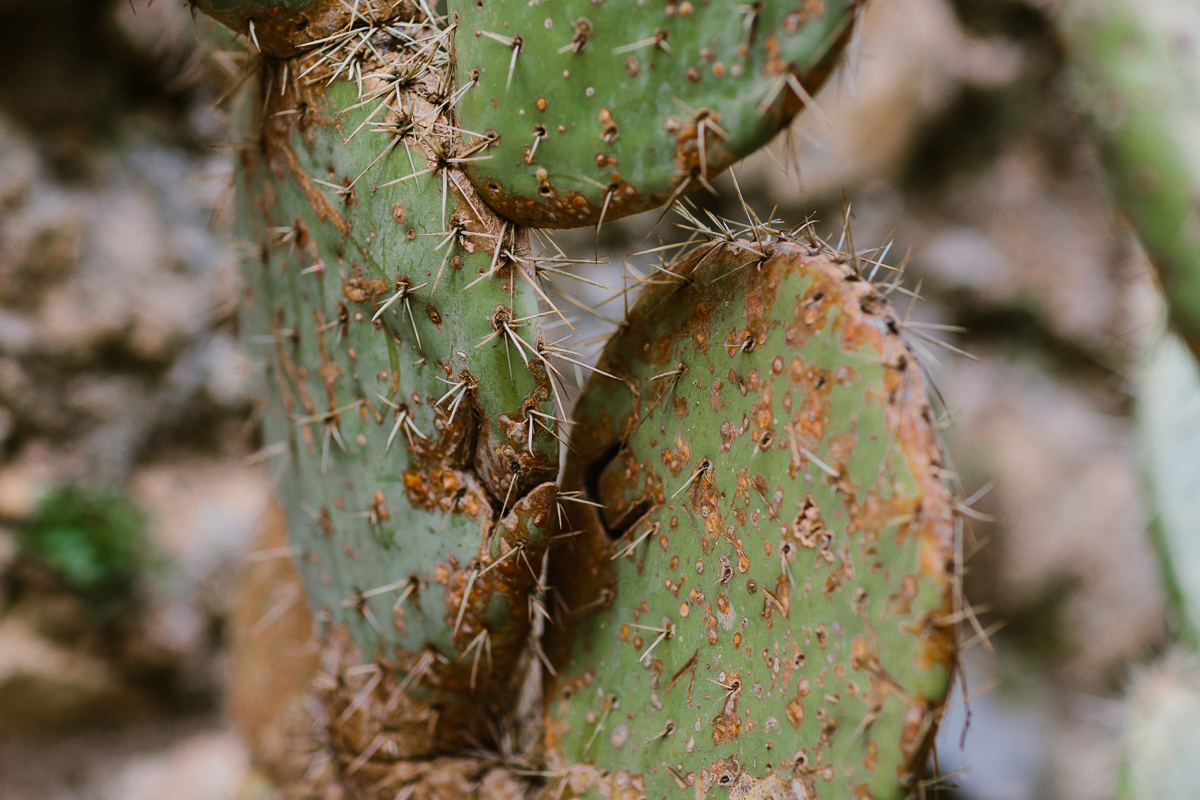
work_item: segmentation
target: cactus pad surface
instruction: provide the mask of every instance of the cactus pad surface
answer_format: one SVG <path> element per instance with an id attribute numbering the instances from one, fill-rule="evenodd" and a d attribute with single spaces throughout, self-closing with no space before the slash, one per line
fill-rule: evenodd
<path id="1" fill-rule="evenodd" d="M 941 458 L 918 366 L 879 287 L 859 277 L 846 259 L 815 243 L 717 240 L 680 259 L 670 268 L 676 277 L 646 288 L 598 364 L 620 381 L 593 376 L 578 403 L 563 490 L 580 490 L 599 506 L 573 510 L 572 527 L 584 531 L 552 554 L 552 573 L 579 576 L 563 585 L 576 624 L 548 631 L 564 666 L 546 694 L 548 766 L 575 795 L 589 797 L 900 798 L 922 773 L 954 664 L 952 601 L 954 523 L 951 496 L 941 477 Z"/>
<path id="2" fill-rule="evenodd" d="M 371 92 L 397 89 L 369 75 L 361 82 L 337 81 L 321 92 L 308 92 L 274 74 L 286 90 L 268 94 L 260 147 L 244 147 L 240 219 L 259 256 L 248 261 L 244 331 L 263 358 L 267 454 L 282 460 L 280 493 L 310 602 L 326 624 L 345 629 L 359 656 L 375 666 L 357 677 L 393 691 L 386 752 L 416 757 L 481 734 L 482 708 L 508 697 L 529 628 L 526 596 L 554 525 L 558 446 L 550 419 L 554 399 L 544 360 L 535 355 L 541 339 L 538 300 L 521 233 L 489 212 L 455 164 L 461 143 L 445 121 L 437 70 L 416 77 L 390 115 L 379 114 Z M 415 45 L 435 54 L 444 37 L 432 30 L 414 31 Z M 352 134 L 363 138 L 364 146 L 345 146 Z"/>
<path id="3" fill-rule="evenodd" d="M 492 139 L 488 159 L 470 163 L 466 170 L 485 199 L 499 214 L 526 225 L 553 228 L 588 226 L 662 205 L 673 197 L 701 187 L 725 167 L 764 145 L 805 105 L 828 77 L 851 31 L 857 0 L 777 0 L 740 4 L 667 0 L 650 4 L 572 0 L 549 4 L 507 0 L 451 0 L 449 7 L 456 16 L 457 80 L 462 92 L 457 109 L 463 128 Z"/>

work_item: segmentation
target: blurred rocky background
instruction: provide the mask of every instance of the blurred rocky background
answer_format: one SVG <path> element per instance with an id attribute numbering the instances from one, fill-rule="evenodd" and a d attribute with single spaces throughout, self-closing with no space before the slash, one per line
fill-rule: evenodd
<path id="1" fill-rule="evenodd" d="M 256 445 L 246 360 L 235 338 L 236 253 L 228 237 L 229 155 L 219 149 L 226 123 L 214 109 L 221 66 L 202 58 L 189 12 L 175 0 L 104 2 L 85 0 L 0 1 L 0 30 L 7 32 L 0 53 L 0 798 L 230 798 L 242 781 L 247 756 L 222 715 L 224 629 L 234 571 L 269 497 L 268 476 L 245 460 Z"/>
<path id="2" fill-rule="evenodd" d="M 201 51 L 190 13 L 178 0 L 0 0 L 0 30 L 25 31 L 0 52 L 0 798 L 229 798 L 256 793 L 244 747 L 226 719 L 228 633 L 235 568 L 254 547 L 253 566 L 274 553 L 249 543 L 270 496 L 270 464 L 258 459 L 249 360 L 236 337 L 237 251 L 229 236 L 230 168 L 219 101 L 236 61 Z M 1126 686 L 1166 643 L 1168 624 L 1132 428 L 1131 378 L 1159 318 L 1156 286 L 1124 223 L 1109 209 L 1096 163 L 1067 97 L 1062 54 L 1039 3 L 1020 0 L 873 0 L 846 69 L 776 145 L 736 169 L 749 204 L 791 225 L 812 217 L 818 233 L 837 242 L 849 216 L 852 245 L 886 264 L 875 278 L 897 280 L 923 301 L 893 292 L 943 402 L 948 440 L 964 497 L 975 495 L 966 546 L 968 594 L 986 638 L 967 625 L 966 680 L 943 727 L 931 796 L 977 800 L 1104 800 L 1113 796 Z M 598 245 L 608 264 L 578 270 L 609 289 L 568 281 L 559 287 L 610 318 L 623 312 L 618 289 L 651 272 L 652 255 L 625 255 L 684 237 L 675 217 L 651 214 L 605 225 Z M 697 206 L 735 220 L 743 215 L 728 177 L 717 182 L 721 197 L 693 196 Z M 593 233 L 558 234 L 558 243 L 579 258 L 593 256 Z M 269 625 L 296 601 L 290 584 L 249 629 Z M 602 336 L 609 323 L 579 312 L 582 338 Z"/>

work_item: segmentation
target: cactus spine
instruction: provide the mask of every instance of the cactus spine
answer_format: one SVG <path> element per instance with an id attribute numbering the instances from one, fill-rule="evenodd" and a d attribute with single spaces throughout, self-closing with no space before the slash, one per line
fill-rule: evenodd
<path id="1" fill-rule="evenodd" d="M 853 28 L 858 0 L 788 3 L 712 4 L 682 0 L 650 5 L 579 0 L 548 5 L 502 0 L 453 0 L 448 4 L 457 21 L 457 78 L 464 95 L 458 107 L 464 129 L 490 133 L 489 159 L 470 163 L 465 168 L 493 209 L 523 224 L 553 228 L 584 227 L 648 209 L 702 187 L 726 166 L 766 144 L 811 98 L 827 78 Z"/>
<path id="2" fill-rule="evenodd" d="M 606 352 L 605 373 L 586 388 L 564 492 L 556 484 L 563 408 L 557 362 L 572 359 L 543 332 L 559 314 L 546 301 L 524 223 L 588 225 L 677 197 L 767 139 L 817 88 L 849 34 L 853 2 L 753 4 L 735 27 L 713 9 L 669 3 L 664 22 L 618 19 L 616 2 L 555 8 L 551 17 L 523 4 L 451 5 L 443 19 L 425 3 L 197 1 L 258 45 L 260 96 L 244 108 L 238 219 L 255 255 L 247 260 L 246 335 L 263 351 L 267 451 L 285 460 L 281 495 L 298 564 L 324 639 L 312 760 L 283 780 L 310 797 L 345 791 L 368 797 L 662 796 L 900 797 L 921 774 L 952 667 L 952 512 L 921 381 L 880 290 L 856 274 L 857 259 L 752 223 L 674 262 L 681 293 L 648 293 Z M 517 149 L 533 119 L 499 95 L 499 79 L 527 99 L 542 66 L 568 57 L 580 78 L 592 75 L 620 135 L 568 135 L 528 156 Z M 709 47 L 729 58 L 729 81 L 613 84 L 635 50 L 665 70 L 684 70 Z M 573 173 L 591 148 L 622 176 L 604 178 L 643 197 L 623 205 Z M 592 46 L 560 54 L 558 39 L 517 30 L 584 30 L 582 8 L 591 16 Z M 624 426 L 651 395 L 663 402 L 644 429 L 607 429 L 605 442 L 587 440 L 601 422 Z M 664 129 L 657 90 L 689 107 L 691 134 Z M 554 112 L 568 132 L 598 110 L 551 92 Z M 615 41 L 671 25 L 669 37 L 624 52 Z M 550 219 L 553 202 L 564 199 L 581 213 Z M 681 585 L 687 568 L 717 580 Z M 468 18 L 483 20 L 492 36 L 474 37 Z M 669 663 L 676 687 L 656 688 Z M 625 642 L 612 634 L 643 623 Z"/>

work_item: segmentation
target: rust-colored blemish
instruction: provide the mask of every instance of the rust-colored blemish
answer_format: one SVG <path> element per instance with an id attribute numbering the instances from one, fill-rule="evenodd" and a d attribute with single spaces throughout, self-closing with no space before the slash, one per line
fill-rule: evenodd
<path id="1" fill-rule="evenodd" d="M 334 225 L 343 236 L 349 233 L 350 225 L 308 174 L 289 144 L 281 141 L 272 152 L 281 156 L 292 178 L 298 183 L 318 218 Z"/>
<path id="2" fill-rule="evenodd" d="M 705 605 L 703 618 L 703 622 L 705 633 L 707 640 L 710 645 L 716 645 L 719 639 L 717 619 L 713 612 L 711 602 Z"/>
<path id="3" fill-rule="evenodd" d="M 899 591 L 888 595 L 883 614 L 884 619 L 890 616 L 906 616 L 912 612 L 912 604 L 919 594 L 919 584 L 917 575 L 906 574 L 901 577 Z"/>
<path id="4" fill-rule="evenodd" d="M 373 303 L 375 299 L 385 294 L 389 288 L 387 281 L 380 279 L 367 279 L 357 275 L 352 275 L 342 284 L 341 291 L 342 295 L 348 300 L 355 303 Z"/>
<path id="5" fill-rule="evenodd" d="M 737 710 L 738 701 L 743 688 L 741 676 L 737 671 L 728 670 L 721 673 L 717 676 L 717 683 L 724 692 L 724 696 L 721 710 L 711 721 L 713 745 L 716 746 L 736 740 L 741 730 L 742 722 Z"/>

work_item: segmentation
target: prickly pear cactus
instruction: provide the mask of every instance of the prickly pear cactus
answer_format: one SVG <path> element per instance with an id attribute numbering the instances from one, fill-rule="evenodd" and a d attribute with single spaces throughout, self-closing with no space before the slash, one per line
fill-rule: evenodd
<path id="1" fill-rule="evenodd" d="M 1137 682 L 1129 700 L 1128 729 L 1120 796 L 1132 800 L 1195 797 L 1200 789 L 1195 757 L 1200 744 L 1200 727 L 1196 723 L 1200 700 L 1200 679 L 1195 659 L 1200 623 L 1200 371 L 1200 243 L 1197 224 L 1197 198 L 1200 188 L 1200 52 L 1194 45 L 1200 34 L 1200 7 L 1190 0 L 1072 0 L 1064 6 L 1059 21 L 1072 69 L 1076 96 L 1096 135 L 1116 200 L 1126 209 L 1161 281 L 1173 331 L 1150 347 L 1140 384 L 1138 414 L 1145 465 L 1156 516 L 1150 529 L 1161 558 L 1167 592 L 1178 615 L 1179 644 L 1191 653 L 1170 655 Z"/>
<path id="2" fill-rule="evenodd" d="M 1197 633 L 1200 629 L 1200 365 L 1177 335 L 1164 334 L 1149 352 L 1141 374 L 1137 412 L 1144 461 L 1156 515 L 1157 542 L 1175 604 L 1182 618 L 1184 635 L 1193 649 L 1200 645 Z"/>
<path id="3" fill-rule="evenodd" d="M 571 523 L 582 532 L 552 554 L 552 572 L 577 576 L 563 587 L 575 627 L 550 632 L 564 666 L 547 693 L 547 747 L 551 769 L 572 792 L 586 797 L 897 798 L 922 774 L 954 662 L 952 591 L 954 520 L 923 382 L 883 295 L 839 256 L 814 243 L 718 240 L 677 261 L 668 279 L 644 291 L 597 366 L 614 377 L 593 376 L 578 403 L 563 489 L 582 491 L 595 506 L 576 506 Z"/>
<path id="4" fill-rule="evenodd" d="M 511 0 L 449 0 L 458 28 L 456 42 L 459 116 L 463 127 L 488 140 L 487 160 L 469 162 L 465 169 L 495 211 L 524 225 L 553 228 L 584 227 L 652 208 L 702 186 L 728 165 L 766 144 L 814 95 L 831 72 L 851 32 L 859 0 L 772 0 L 741 4 L 667 0 L 651 3 L 581 0 L 545 4 Z"/>
<path id="5" fill-rule="evenodd" d="M 245 334 L 261 354 L 266 458 L 277 465 L 290 542 L 322 635 L 308 752 L 291 788 L 309 796 L 551 798 L 581 796 L 898 797 L 922 770 L 953 664 L 952 514 L 922 383 L 882 293 L 816 240 L 804 244 L 765 228 L 722 236 L 676 261 L 674 282 L 645 292 L 584 393 L 563 493 L 558 489 L 560 420 L 566 415 L 555 361 L 574 360 L 542 331 L 565 320 L 543 294 L 524 222 L 561 226 L 595 223 L 677 197 L 765 140 L 815 92 L 848 37 L 856 2 L 841 0 L 722 8 L 671 2 L 663 10 L 614 2 L 552 6 L 452 1 L 444 18 L 426 2 L 196 0 L 199 6 L 242 31 L 255 50 L 260 92 L 242 107 L 238 219 L 247 242 Z M 551 87 L 548 63 L 571 72 Z M 523 135 L 553 125 L 524 152 Z"/>
<path id="6" fill-rule="evenodd" d="M 549 373 L 540 346 L 539 310 L 532 268 L 524 264 L 525 234 L 494 217 L 456 166 L 463 149 L 438 93 L 447 56 L 444 36 L 435 26 L 413 25 L 403 46 L 390 36 L 373 41 L 379 73 L 313 90 L 286 63 L 269 66 L 258 146 L 243 148 L 241 221 L 259 256 L 247 263 L 248 302 L 242 324 L 264 360 L 266 454 L 284 461 L 280 491 L 310 601 L 330 625 L 348 630 L 355 651 L 368 661 L 331 699 L 343 752 L 379 751 L 393 758 L 423 756 L 487 734 L 481 708 L 499 709 L 510 698 L 529 627 L 526 596 L 554 528 L 558 458 Z M 387 64 L 425 47 L 424 68 L 409 73 L 402 88 Z M 396 103 L 380 114 L 378 95 Z"/>
<path id="7" fill-rule="evenodd" d="M 1196 218 L 1196 200 L 1200 189 L 1200 50 L 1194 44 L 1200 34 L 1200 7 L 1191 0 L 1072 0 L 1065 5 L 1060 19 L 1080 107 L 1089 117 L 1099 140 L 1116 199 L 1127 209 L 1160 276 L 1175 326 L 1196 355 L 1200 358 L 1200 241 Z"/>

